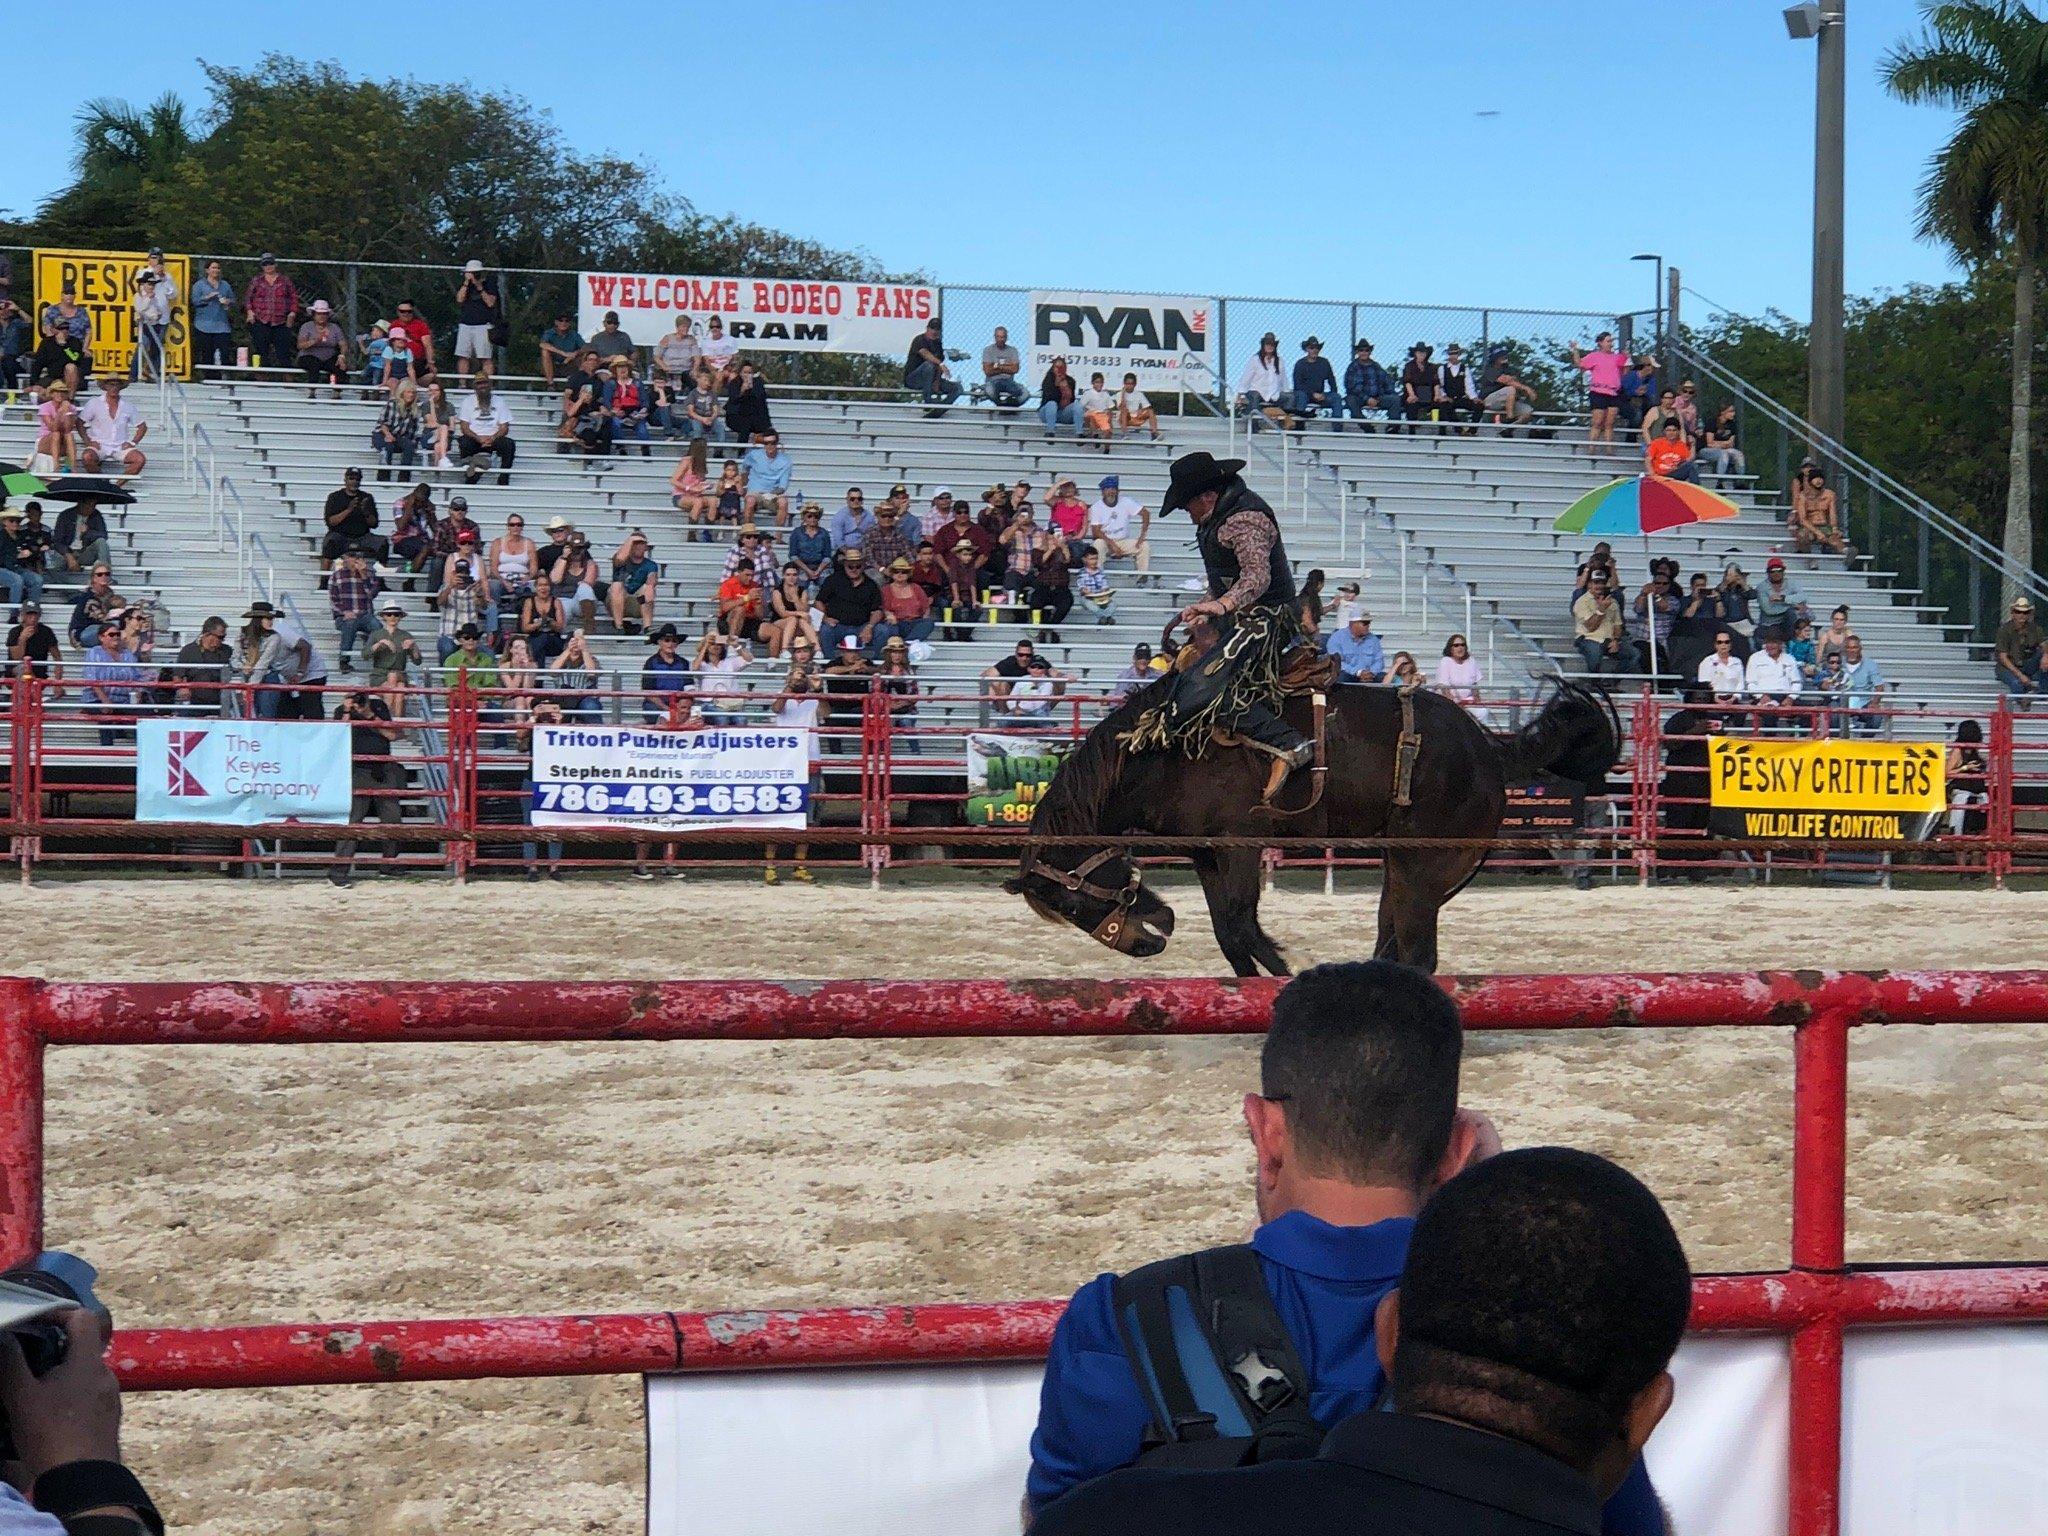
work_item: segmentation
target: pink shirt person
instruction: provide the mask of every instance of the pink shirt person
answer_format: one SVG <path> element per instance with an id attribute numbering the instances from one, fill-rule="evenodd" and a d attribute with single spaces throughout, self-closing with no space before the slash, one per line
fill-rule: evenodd
<path id="1" fill-rule="evenodd" d="M 1619 395 L 1621 376 L 1628 364 L 1628 356 L 1617 351 L 1596 350 L 1579 356 L 1577 366 L 1587 373 L 1590 390 L 1594 393 L 1605 395 Z"/>

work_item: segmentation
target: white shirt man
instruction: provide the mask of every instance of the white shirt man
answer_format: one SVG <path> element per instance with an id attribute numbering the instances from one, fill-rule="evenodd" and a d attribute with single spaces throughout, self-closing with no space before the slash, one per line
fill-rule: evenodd
<path id="1" fill-rule="evenodd" d="M 1149 510 L 1139 502 L 1121 497 L 1119 477 L 1112 475 L 1101 479 L 1099 499 L 1089 508 L 1086 534 L 1096 540 L 1105 564 L 1118 560 L 1132 560 L 1140 573 L 1149 568 Z"/>
<path id="2" fill-rule="evenodd" d="M 1804 686 L 1803 673 L 1796 659 L 1784 651 L 1781 642 L 1774 638 L 1769 640 L 1750 657 L 1746 670 L 1745 680 L 1748 693 L 1753 699 L 1786 702 L 1796 701 Z"/>
<path id="3" fill-rule="evenodd" d="M 493 395 L 486 401 L 473 392 L 457 406 L 457 422 L 480 442 L 489 443 L 501 429 L 509 436 L 512 423 L 510 411 L 503 399 Z"/>
<path id="4" fill-rule="evenodd" d="M 131 475 L 139 473 L 146 461 L 138 445 L 149 429 L 135 407 L 123 398 L 120 378 L 111 376 L 103 381 L 103 394 L 79 411 L 80 422 L 90 444 L 84 456 L 87 472 L 100 472 L 104 464 L 112 471 Z"/>

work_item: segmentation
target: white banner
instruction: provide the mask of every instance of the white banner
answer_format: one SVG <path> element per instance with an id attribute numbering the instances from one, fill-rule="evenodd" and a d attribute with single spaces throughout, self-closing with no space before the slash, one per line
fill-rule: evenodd
<path id="1" fill-rule="evenodd" d="M 964 1365 L 689 1375 L 647 1380 L 649 1536 L 781 1536 L 788 1531 L 830 1531 L 835 1536 L 1015 1536 L 1041 1373 L 1029 1365 Z M 2048 1327 L 2015 1326 L 1852 1331 L 1847 1340 L 1843 1529 L 1859 1536 L 1950 1536 L 2048 1532 Z M 1688 1338 L 1674 1363 L 1676 1402 L 1646 1451 L 1652 1479 L 1684 1536 L 1751 1536 L 1784 1528 L 1787 1497 L 1786 1342 L 1781 1337 Z"/>
<path id="2" fill-rule="evenodd" d="M 839 352 L 907 357 L 911 342 L 940 310 L 936 285 L 836 282 L 789 278 L 715 277 L 583 271 L 579 274 L 578 328 L 585 337 L 598 335 L 606 312 L 617 312 L 623 329 L 640 347 L 650 347 L 674 329 L 678 315 L 689 314 L 701 343 L 710 315 L 720 316 L 726 333 L 742 351 Z"/>
<path id="3" fill-rule="evenodd" d="M 352 793 L 350 727 L 338 722 L 284 722 L 255 719 L 203 723 L 189 719 L 142 718 L 136 724 L 137 821 L 200 821 L 239 825 L 292 821 L 347 823 Z"/>
<path id="4" fill-rule="evenodd" d="M 1104 373 L 1108 392 L 1120 390 L 1124 373 L 1137 373 L 1139 388 L 1205 392 L 1216 386 L 1213 320 L 1218 311 L 1217 300 L 1203 297 L 1036 290 L 1029 294 L 1031 313 L 1026 381 L 1034 389 L 1055 357 L 1063 356 L 1083 390 L 1094 372 Z"/>
<path id="5" fill-rule="evenodd" d="M 627 726 L 537 725 L 533 738 L 531 821 L 535 826 L 612 827 L 641 831 L 714 827 L 803 828 L 808 822 L 811 731 L 792 727 L 718 727 L 688 733 Z"/>

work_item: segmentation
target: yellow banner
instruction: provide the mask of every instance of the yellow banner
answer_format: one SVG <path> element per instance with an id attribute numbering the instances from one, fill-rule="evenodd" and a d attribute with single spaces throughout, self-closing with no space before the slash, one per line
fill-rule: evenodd
<path id="1" fill-rule="evenodd" d="M 1946 810 L 1945 750 L 1941 744 L 1833 740 L 1811 741 L 1763 741 L 1717 736 L 1710 739 L 1710 802 L 1714 809 L 1917 814 Z"/>
<path id="2" fill-rule="evenodd" d="M 34 256 L 34 288 L 38 329 L 43 310 L 57 302 L 65 284 L 75 287 L 77 304 L 89 313 L 91 321 L 90 351 L 96 373 L 131 374 L 137 334 L 133 305 L 136 275 L 147 265 L 147 253 L 37 249 Z M 191 378 L 189 294 L 190 290 L 190 257 L 168 255 L 164 263 L 171 278 L 171 311 L 165 346 L 166 367 L 175 378 Z"/>

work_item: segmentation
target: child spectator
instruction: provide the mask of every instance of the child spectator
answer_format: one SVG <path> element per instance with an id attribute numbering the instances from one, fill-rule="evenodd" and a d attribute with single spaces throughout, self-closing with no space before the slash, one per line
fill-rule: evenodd
<path id="1" fill-rule="evenodd" d="M 1110 586 L 1108 574 L 1103 570 L 1100 551 L 1091 546 L 1084 549 L 1082 568 L 1074 577 L 1073 586 L 1080 599 L 1084 613 L 1092 615 L 1098 625 L 1110 625 L 1115 623 L 1114 610 L 1115 591 Z"/>

